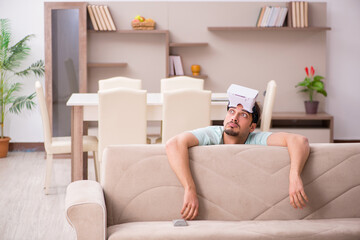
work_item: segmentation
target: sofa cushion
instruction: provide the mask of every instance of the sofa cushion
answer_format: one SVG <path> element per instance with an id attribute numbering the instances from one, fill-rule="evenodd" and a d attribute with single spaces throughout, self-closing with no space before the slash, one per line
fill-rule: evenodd
<path id="1" fill-rule="evenodd" d="M 304 168 L 302 176 L 306 192 L 309 198 L 308 206 L 302 210 L 295 209 L 289 204 L 288 189 L 288 180 L 290 161 L 287 148 L 283 147 L 256 146 L 252 145 L 232 145 L 202 146 L 191 148 L 189 152 L 191 168 L 197 188 L 200 206 L 198 220 L 224 220 L 228 221 L 265 220 L 286 220 L 340 218 L 360 218 L 360 186 L 360 151 L 359 144 L 312 144 L 311 149 L 311 154 Z M 108 216 L 108 226 L 129 222 L 158 221 L 168 221 L 179 218 L 183 199 L 183 188 L 168 163 L 164 146 L 127 145 L 110 147 L 105 150 L 102 168 L 102 184 L 105 196 Z"/>
<path id="2" fill-rule="evenodd" d="M 108 228 L 108 240 L 141 240 L 145 239 L 150 240 L 166 240 L 175 239 L 180 240 L 199 239 L 210 240 L 229 239 L 265 240 L 269 239 L 316 240 L 358 240 L 360 237 L 360 219 L 350 218 L 348 219 L 305 220 L 295 220 L 281 221 L 277 220 L 263 221 L 188 221 L 189 226 L 183 227 L 173 227 L 172 221 L 152 222 L 140 222 L 126 223 L 112 226 Z"/>

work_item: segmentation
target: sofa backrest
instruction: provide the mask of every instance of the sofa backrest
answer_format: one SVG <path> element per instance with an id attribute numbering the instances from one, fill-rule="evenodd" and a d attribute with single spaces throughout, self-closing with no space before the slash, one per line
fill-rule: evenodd
<path id="1" fill-rule="evenodd" d="M 289 203 L 288 190 L 288 180 L 290 161 L 287 148 L 281 147 L 270 147 L 250 145 L 225 145 L 192 147 L 189 152 L 191 168 L 197 188 L 200 206 L 198 219 L 209 220 L 270 220 L 339 218 L 360 217 L 360 173 L 360 144 L 312 144 L 311 149 L 311 154 L 304 168 L 302 176 L 306 192 L 309 198 L 308 206 L 302 210 L 293 208 Z M 166 154 L 164 145 L 128 145 L 126 146 L 109 146 L 104 153 L 102 167 L 102 184 L 104 191 L 107 210 L 108 225 L 137 221 L 161 221 L 181 218 L 180 212 L 183 199 L 183 189 L 169 165 Z"/>

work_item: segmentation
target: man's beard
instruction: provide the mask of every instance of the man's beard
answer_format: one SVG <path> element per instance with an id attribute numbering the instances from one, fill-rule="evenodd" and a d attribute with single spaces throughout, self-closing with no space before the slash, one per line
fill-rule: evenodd
<path id="1" fill-rule="evenodd" d="M 232 136 L 238 136 L 239 134 L 239 132 L 232 131 L 234 130 L 230 128 L 231 129 L 225 129 L 224 131 L 227 135 Z"/>
<path id="2" fill-rule="evenodd" d="M 224 131 L 227 135 L 231 136 L 235 136 L 235 137 L 239 135 L 239 131 L 234 131 L 233 128 L 230 127 L 230 128 L 225 129 Z M 235 124 L 240 128 L 240 127 L 236 122 Z M 233 123 L 232 121 L 231 123 Z"/>

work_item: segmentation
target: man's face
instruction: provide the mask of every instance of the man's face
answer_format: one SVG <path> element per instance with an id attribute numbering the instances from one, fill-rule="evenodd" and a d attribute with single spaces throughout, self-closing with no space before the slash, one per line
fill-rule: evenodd
<path id="1" fill-rule="evenodd" d="M 243 111 L 243 107 L 240 103 L 236 108 L 234 107 L 230 107 L 225 118 L 224 123 L 224 131 L 227 135 L 234 136 L 238 136 L 247 137 L 249 133 L 255 130 L 256 124 L 252 122 L 252 114 L 244 110 Z"/>

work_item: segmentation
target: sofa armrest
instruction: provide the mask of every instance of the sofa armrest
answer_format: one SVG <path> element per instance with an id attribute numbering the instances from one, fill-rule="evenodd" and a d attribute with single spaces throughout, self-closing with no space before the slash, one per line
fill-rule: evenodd
<path id="1" fill-rule="evenodd" d="M 76 231 L 77 240 L 100 240 L 106 239 L 106 207 L 102 187 L 98 182 L 86 180 L 76 181 L 70 184 L 67 188 L 65 202 L 65 207 L 66 217 L 69 223 Z"/>

